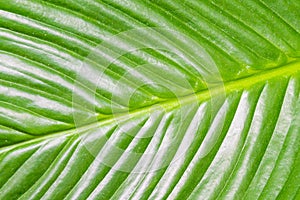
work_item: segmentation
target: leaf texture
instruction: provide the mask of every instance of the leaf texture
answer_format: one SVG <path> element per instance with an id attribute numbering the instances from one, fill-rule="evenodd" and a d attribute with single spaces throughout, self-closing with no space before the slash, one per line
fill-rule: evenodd
<path id="1" fill-rule="evenodd" d="M 300 71 L 300 16 L 297 1 L 275 2 L 261 1 L 179 1 L 61 0 L 24 0 L 0 1 L 0 199 L 252 199 L 300 199 L 300 189 L 300 135 L 299 119 Z M 135 37 L 127 38 L 121 33 L 139 30 L 149 30 L 149 27 L 158 30 L 171 30 L 158 33 L 138 31 Z M 212 85 L 214 78 L 209 72 L 217 72 L 222 80 L 221 84 Z M 114 52 L 122 52 L 120 57 Z"/>

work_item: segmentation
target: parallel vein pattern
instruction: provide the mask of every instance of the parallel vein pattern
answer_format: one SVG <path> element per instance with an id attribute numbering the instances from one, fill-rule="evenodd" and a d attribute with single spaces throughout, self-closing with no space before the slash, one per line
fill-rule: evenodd
<path id="1" fill-rule="evenodd" d="M 299 108 L 300 82 L 299 74 L 296 76 L 272 79 L 267 84 L 261 83 L 252 88 L 233 92 L 218 107 L 210 108 L 210 101 L 199 104 L 190 103 L 184 106 L 183 110 L 175 109 L 167 113 L 159 111 L 153 112 L 150 117 L 139 115 L 134 122 L 126 119 L 116 127 L 114 123 L 86 130 L 78 135 L 70 134 L 56 138 L 27 143 L 27 147 L 19 145 L 1 153 L 1 178 L 6 181 L 1 183 L 1 198 L 21 196 L 21 199 L 59 198 L 64 197 L 68 199 L 129 199 L 199 199 L 204 198 L 214 199 L 218 198 L 223 199 L 244 198 L 249 199 L 270 197 L 274 196 L 293 197 L 298 190 L 289 191 L 291 187 L 299 187 L 296 163 L 299 157 L 299 136 L 299 126 L 295 117 Z M 185 120 L 180 131 L 176 131 L 176 124 L 180 120 L 182 114 Z M 142 169 L 151 171 L 146 173 L 129 173 Z M 231 122 L 220 126 L 221 118 Z M 157 170 L 156 166 L 164 166 Z M 39 172 L 39 176 L 31 176 Z M 15 183 L 19 183 L 19 187 L 15 187 Z M 38 169 L 31 166 L 38 165 Z M 4 169 L 15 169 L 9 171 Z M 14 155 L 14 159 L 9 158 Z"/>
<path id="2" fill-rule="evenodd" d="M 227 0 L 219 1 L 169 0 L 165 1 L 155 0 L 46 0 L 0 0 L 0 199 L 201 199 L 300 199 L 300 193 L 300 138 L 299 134 L 300 92 L 300 24 L 299 5 L 298 1 L 270 2 L 261 0 L 249 1 Z M 147 33 L 136 38 L 108 41 L 113 36 L 127 31 L 149 27 L 157 27 L 175 32 L 161 36 Z M 206 77 L 211 71 L 212 62 L 216 68 L 225 84 L 214 88 L 213 98 Z M 166 49 L 139 48 L 144 38 Z M 112 62 L 114 51 L 119 49 L 126 52 Z M 99 51 L 98 45 L 106 41 L 109 51 Z M 99 80 L 91 78 L 92 72 L 103 72 Z M 198 46 L 202 48 L 212 57 L 208 60 L 200 52 Z M 190 56 L 199 54 L 200 59 Z M 192 39 L 186 41 L 182 35 Z M 137 47 L 135 51 L 125 51 Z"/>

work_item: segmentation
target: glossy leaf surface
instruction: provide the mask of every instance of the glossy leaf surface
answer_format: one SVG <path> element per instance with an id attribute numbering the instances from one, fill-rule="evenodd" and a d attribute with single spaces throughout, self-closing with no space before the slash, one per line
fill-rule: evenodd
<path id="1" fill-rule="evenodd" d="M 87 0 L 9 0 L 0 0 L 0 199 L 209 199 L 300 199 L 300 193 L 300 39 L 300 4 L 296 1 L 223 1 L 169 0 L 165 1 Z"/>

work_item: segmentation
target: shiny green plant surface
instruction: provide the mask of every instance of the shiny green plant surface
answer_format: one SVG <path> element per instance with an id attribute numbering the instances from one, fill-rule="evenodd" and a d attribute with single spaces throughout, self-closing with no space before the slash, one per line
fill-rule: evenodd
<path id="1" fill-rule="evenodd" d="M 216 199 L 262 199 L 300 199 L 300 11 L 300 2 L 296 0 L 278 1 L 256 0 L 252 1 L 226 0 L 219 1 L 185 0 L 0 0 L 0 200 L 108 199 L 124 200 L 159 199 L 197 200 Z"/>

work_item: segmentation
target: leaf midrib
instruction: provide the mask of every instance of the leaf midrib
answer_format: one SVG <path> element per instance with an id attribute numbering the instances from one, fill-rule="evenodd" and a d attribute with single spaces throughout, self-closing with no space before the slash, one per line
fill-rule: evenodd
<path id="1" fill-rule="evenodd" d="M 169 99 L 161 102 L 144 107 L 139 108 L 131 111 L 117 114 L 112 114 L 102 120 L 83 125 L 83 126 L 70 129 L 58 132 L 49 133 L 48 135 L 37 136 L 33 139 L 22 141 L 21 142 L 6 146 L 0 148 L 0 152 L 8 151 L 13 148 L 24 144 L 41 141 L 58 137 L 64 136 L 66 137 L 75 134 L 81 133 L 87 130 L 105 125 L 110 123 L 117 119 L 119 120 L 130 117 L 135 117 L 143 114 L 148 112 L 152 106 L 158 106 L 163 107 L 167 110 L 170 110 L 180 106 L 186 104 L 190 103 L 194 101 L 196 96 L 198 103 L 204 102 L 206 100 L 210 99 L 211 94 L 220 94 L 221 92 L 225 92 L 225 95 L 234 91 L 248 88 L 258 83 L 263 82 L 269 80 L 273 78 L 284 76 L 290 76 L 297 73 L 300 69 L 300 59 L 298 58 L 284 65 L 262 71 L 243 78 L 230 81 L 226 82 L 215 87 L 210 89 L 202 90 L 194 94 L 190 94 L 182 97 Z"/>

